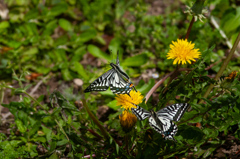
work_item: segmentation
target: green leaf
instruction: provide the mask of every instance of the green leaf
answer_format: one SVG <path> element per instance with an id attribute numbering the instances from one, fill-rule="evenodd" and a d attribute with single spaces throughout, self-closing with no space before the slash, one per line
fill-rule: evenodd
<path id="1" fill-rule="evenodd" d="M 44 132 L 46 136 L 46 140 L 49 141 L 51 140 L 52 132 L 52 130 L 47 128 L 48 127 L 42 126 L 43 132 Z"/>
<path id="2" fill-rule="evenodd" d="M 33 9 L 26 13 L 24 17 L 25 20 L 27 21 L 31 19 L 36 19 L 38 17 L 39 11 L 37 8 L 33 8 Z"/>
<path id="3" fill-rule="evenodd" d="M 105 90 L 107 91 L 103 91 L 99 92 L 100 94 L 105 96 L 114 97 L 115 96 L 110 89 Z"/>
<path id="4" fill-rule="evenodd" d="M 130 57 L 124 60 L 121 64 L 123 66 L 139 66 L 143 65 L 148 61 L 148 57 L 147 54 L 138 54 L 140 55 L 136 55 L 132 57 Z"/>
<path id="5" fill-rule="evenodd" d="M 113 100 L 111 101 L 106 105 L 109 107 L 115 110 L 119 109 L 121 107 L 116 105 L 117 104 L 117 100 Z"/>
<path id="6" fill-rule="evenodd" d="M 61 28 L 62 27 L 65 31 L 71 31 L 72 30 L 72 26 L 70 22 L 68 20 L 62 18 L 59 20 L 59 24 Z"/>
<path id="7" fill-rule="evenodd" d="M 117 38 L 113 38 L 110 43 L 109 46 L 109 50 L 113 52 L 113 53 L 117 53 L 118 50 L 119 52 L 121 44 L 121 40 Z"/>
<path id="8" fill-rule="evenodd" d="M 59 159 L 59 158 L 56 152 L 55 152 L 48 158 L 51 159 Z"/>
<path id="9" fill-rule="evenodd" d="M 116 142 L 116 149 L 118 155 L 119 153 L 119 146 Z"/>
<path id="10" fill-rule="evenodd" d="M 24 93 L 26 91 L 22 88 L 18 88 L 14 90 L 14 93 L 17 94 Z"/>
<path id="11" fill-rule="evenodd" d="M 85 71 L 84 67 L 78 62 L 76 61 L 75 63 L 74 61 L 74 65 L 73 70 L 77 72 L 82 78 L 85 78 L 83 79 L 87 81 L 89 78 L 89 77 Z"/>
<path id="12" fill-rule="evenodd" d="M 39 48 L 33 47 L 29 49 L 23 53 L 25 56 L 34 55 L 38 53 L 39 52 L 38 49 Z"/>
<path id="13" fill-rule="evenodd" d="M 240 7 L 237 7 L 236 11 L 232 12 L 229 12 L 224 18 L 223 16 L 223 20 L 221 22 L 222 26 L 223 24 L 223 28 L 226 32 L 230 32 L 235 30 L 239 27 L 240 21 Z"/>
<path id="14" fill-rule="evenodd" d="M 30 88 L 31 88 L 32 84 L 30 84 L 24 87 L 25 92 L 26 91 Z"/>
<path id="15" fill-rule="evenodd" d="M 94 45 L 90 45 L 92 44 L 88 45 L 87 49 L 89 53 L 90 52 L 93 56 L 100 58 L 105 59 L 109 61 L 111 61 L 111 60 L 110 56 L 101 51 L 99 48 Z"/>
<path id="16" fill-rule="evenodd" d="M 31 137 L 36 134 L 36 133 L 39 129 L 41 125 L 41 122 L 39 121 L 37 121 L 33 126 L 31 130 L 29 132 L 29 136 Z"/>
<path id="17" fill-rule="evenodd" d="M 62 108 L 69 109 L 75 111 L 80 111 L 76 108 L 77 107 L 67 101 L 63 101 L 62 105 L 61 106 Z"/>
<path id="18" fill-rule="evenodd" d="M 140 88 L 137 88 L 137 91 L 139 91 L 143 94 L 147 93 L 154 85 L 155 84 L 155 80 L 154 79 L 150 79 L 148 82 L 148 83 L 143 84 Z"/>
<path id="19" fill-rule="evenodd" d="M 198 128 L 194 127 L 184 126 L 185 127 L 183 132 L 181 134 L 184 139 L 199 141 L 203 139 L 203 132 Z"/>
<path id="20" fill-rule="evenodd" d="M 63 13 L 67 10 L 68 6 L 67 4 L 60 4 L 54 7 L 47 13 L 46 17 L 51 16 L 49 17 L 53 16 L 51 17 L 57 16 Z"/>
<path id="21" fill-rule="evenodd" d="M 53 140 L 50 144 L 50 148 L 49 152 L 51 152 L 55 150 L 56 146 L 56 141 Z"/>
<path id="22" fill-rule="evenodd" d="M 212 154 L 212 152 L 217 148 L 213 147 L 215 148 L 212 147 L 210 148 L 204 153 L 203 158 L 205 158 Z"/>
<path id="23" fill-rule="evenodd" d="M 17 119 L 16 118 L 15 122 L 17 126 L 17 127 L 21 133 L 22 133 L 26 132 L 27 128 L 23 123 L 21 120 Z"/>
<path id="24" fill-rule="evenodd" d="M 64 69 L 61 70 L 62 74 L 64 80 L 69 81 L 73 79 L 73 78 L 68 68 Z"/>
<path id="25" fill-rule="evenodd" d="M 88 30 L 80 34 L 76 41 L 78 43 L 83 43 L 88 41 L 94 38 L 95 36 L 96 38 L 97 32 L 95 29 L 88 29 Z"/>
<path id="26" fill-rule="evenodd" d="M 0 23 L 0 30 L 2 30 L 8 28 L 10 25 L 8 21 L 4 21 Z"/>
<path id="27" fill-rule="evenodd" d="M 62 146 L 68 143 L 68 141 L 65 137 L 63 140 L 57 142 L 57 146 Z"/>

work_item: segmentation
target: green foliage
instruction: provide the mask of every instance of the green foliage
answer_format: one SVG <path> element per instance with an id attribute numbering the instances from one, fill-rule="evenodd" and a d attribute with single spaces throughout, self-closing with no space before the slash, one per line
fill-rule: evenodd
<path id="1" fill-rule="evenodd" d="M 101 66 L 113 62 L 119 51 L 121 66 L 131 78 L 138 91 L 145 95 L 160 79 L 176 69 L 171 60 L 166 60 L 166 55 L 172 42 L 178 39 L 184 39 L 191 17 L 182 13 L 182 5 L 184 1 L 171 4 L 161 2 L 161 12 L 152 15 L 156 3 L 146 3 L 145 1 L 125 0 L 114 1 L 92 0 L 49 0 L 45 1 L 33 0 L 6 0 L 9 11 L 9 19 L 0 21 L 0 102 L 1 106 L 8 108 L 14 118 L 8 135 L 0 133 L 0 158 L 82 158 L 83 156 L 101 158 L 150 158 L 169 158 L 173 157 L 214 158 L 220 146 L 230 141 L 226 136 L 231 136 L 237 141 L 240 137 L 239 123 L 240 117 L 240 89 L 239 76 L 229 81 L 223 78 L 231 72 L 239 69 L 239 58 L 233 57 L 219 82 L 212 78 L 219 70 L 228 50 L 225 44 L 227 40 L 234 43 L 240 29 L 240 8 L 227 1 L 207 1 L 204 6 L 216 5 L 211 14 L 218 22 L 221 30 L 227 35 L 227 39 L 222 36 L 217 29 L 212 26 L 210 18 L 205 19 L 204 22 L 197 21 L 193 25 L 189 38 L 203 55 L 194 64 L 181 66 L 185 71 L 179 72 L 175 79 L 171 81 L 166 80 L 154 93 L 145 106 L 142 102 L 141 106 L 148 110 L 152 109 L 156 111 L 170 104 L 187 102 L 192 106 L 177 123 L 179 131 L 175 137 L 176 143 L 169 140 L 164 140 L 160 134 L 152 130 L 147 121 L 137 122 L 136 127 L 130 133 L 126 134 L 122 131 L 118 117 L 122 111 L 110 90 L 96 94 L 92 93 L 83 95 L 82 91 L 91 82 L 103 74 L 107 70 Z M 78 78 L 83 79 L 84 85 L 77 88 L 80 93 L 74 94 L 67 89 L 62 92 L 56 91 L 50 92 L 51 85 L 47 86 L 47 92 L 38 93 L 39 97 L 35 97 L 29 93 L 35 85 L 35 79 L 27 81 L 25 77 L 30 73 L 39 73 L 45 77 L 41 79 L 45 86 L 47 77 L 57 79 L 58 84 L 70 86 L 73 79 Z M 110 138 L 105 138 L 100 127 L 95 123 L 87 111 L 86 106 L 81 103 L 86 98 L 89 111 L 100 116 L 100 123 L 107 131 Z M 7 103 L 3 103 L 7 89 L 11 91 L 11 95 L 18 97 Z M 208 97 L 202 98 L 210 84 L 215 85 Z M 152 78 L 154 73 L 160 74 L 160 78 Z M 105 115 L 98 115 L 102 108 Z"/>

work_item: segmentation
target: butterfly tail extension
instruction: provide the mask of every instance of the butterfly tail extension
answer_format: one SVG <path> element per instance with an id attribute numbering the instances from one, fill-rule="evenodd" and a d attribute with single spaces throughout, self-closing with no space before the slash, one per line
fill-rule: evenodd
<path id="1" fill-rule="evenodd" d="M 172 122 L 171 121 L 171 126 L 167 129 L 169 130 L 164 131 L 162 134 L 164 135 L 164 139 L 170 139 L 175 141 L 176 142 L 176 140 L 174 138 L 174 137 L 176 134 L 178 130 L 177 126 Z"/>

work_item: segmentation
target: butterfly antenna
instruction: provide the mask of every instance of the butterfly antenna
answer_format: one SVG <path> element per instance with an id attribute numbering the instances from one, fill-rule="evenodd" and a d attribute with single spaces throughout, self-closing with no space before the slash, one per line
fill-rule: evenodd
<path id="1" fill-rule="evenodd" d="M 114 62 L 113 58 L 114 60 L 112 50 L 110 50 L 111 57 L 112 55 L 111 62 L 109 63 L 113 63 Z"/>
<path id="2" fill-rule="evenodd" d="M 117 53 L 116 64 L 119 60 L 119 50 L 117 50 Z"/>
<path id="3" fill-rule="evenodd" d="M 134 85 L 133 87 L 136 92 L 138 91 L 136 89 Z"/>

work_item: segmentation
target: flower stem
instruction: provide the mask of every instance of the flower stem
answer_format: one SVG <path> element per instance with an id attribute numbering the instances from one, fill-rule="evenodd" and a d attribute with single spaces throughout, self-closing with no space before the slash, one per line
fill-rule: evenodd
<path id="1" fill-rule="evenodd" d="M 191 29 L 195 20 L 194 16 L 193 16 L 187 31 L 187 33 L 185 37 L 185 39 L 188 39 Z"/>
<path id="2" fill-rule="evenodd" d="M 69 142 L 69 139 L 66 133 L 62 127 L 56 119 L 55 120 L 55 121 L 59 127 L 60 129 L 66 137 Z"/>
<path id="3" fill-rule="evenodd" d="M 99 128 L 102 133 L 102 134 L 107 140 L 109 138 L 109 134 L 108 133 L 105 129 L 100 123 L 98 120 L 93 114 L 90 110 L 88 106 L 87 105 L 84 93 L 82 96 L 83 97 L 82 100 L 83 105 L 89 115 L 93 121 Z"/>
<path id="4" fill-rule="evenodd" d="M 174 70 L 174 71 L 168 74 L 163 78 L 156 83 L 147 94 L 144 98 L 145 98 L 145 104 L 146 104 L 148 100 L 153 93 L 166 79 L 173 74 L 176 70 Z M 178 71 L 190 71 L 193 69 L 187 68 L 179 68 Z"/>
<path id="5" fill-rule="evenodd" d="M 30 97 L 33 101 L 37 103 L 43 110 L 45 110 L 44 106 L 39 103 L 38 101 L 25 91 L 23 91 L 23 93 Z"/>
<path id="6" fill-rule="evenodd" d="M 125 147 L 127 151 L 128 155 L 130 155 L 129 150 L 128 143 L 129 145 L 128 140 L 128 135 L 126 133 L 125 137 L 125 141 L 126 147 Z"/>
<path id="7" fill-rule="evenodd" d="M 238 39 L 236 39 L 234 44 L 229 54 L 225 60 L 224 61 L 220 69 L 214 79 L 214 80 L 218 80 L 223 73 L 231 59 L 233 55 L 240 40 L 240 31 L 237 38 Z M 214 86 L 212 83 L 208 88 L 204 95 L 203 94 L 203 98 L 207 98 L 207 97 L 210 93 L 212 89 Z M 201 100 L 200 99 L 199 104 L 203 103 L 203 100 Z"/>

